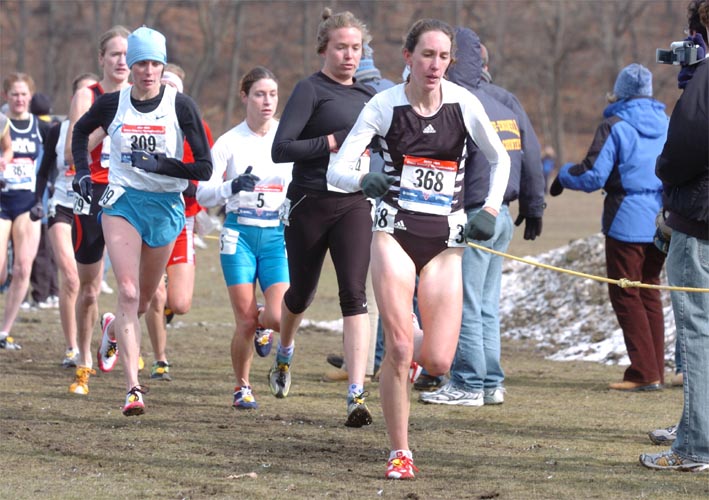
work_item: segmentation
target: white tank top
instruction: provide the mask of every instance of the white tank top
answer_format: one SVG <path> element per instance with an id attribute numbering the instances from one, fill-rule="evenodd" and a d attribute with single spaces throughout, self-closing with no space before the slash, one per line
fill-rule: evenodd
<path id="1" fill-rule="evenodd" d="M 108 129 L 108 134 L 111 138 L 109 184 L 151 192 L 182 192 L 187 186 L 188 180 L 147 172 L 131 165 L 131 153 L 133 149 L 140 149 L 153 153 L 161 153 L 171 158 L 182 159 L 184 136 L 179 126 L 175 106 L 176 90 L 170 86 L 165 86 L 163 98 L 156 109 L 148 113 L 141 113 L 133 107 L 130 96 L 131 86 L 120 91 L 118 107 L 114 118 Z"/>

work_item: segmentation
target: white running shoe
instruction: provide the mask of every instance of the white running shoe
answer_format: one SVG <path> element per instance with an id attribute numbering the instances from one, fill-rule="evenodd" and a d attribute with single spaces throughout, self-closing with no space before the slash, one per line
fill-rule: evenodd
<path id="1" fill-rule="evenodd" d="M 101 293 L 110 295 L 114 293 L 114 291 L 107 282 L 106 280 L 102 280 L 100 287 L 100 289 Z"/>
<path id="2" fill-rule="evenodd" d="M 504 403 L 505 395 L 506 390 L 502 387 L 497 387 L 493 388 L 489 388 L 484 390 L 484 405 L 498 405 Z"/>
<path id="3" fill-rule="evenodd" d="M 422 403 L 479 407 L 484 405 L 484 391 L 468 391 L 455 387 L 449 382 L 435 391 L 429 392 L 424 392 L 420 394 L 419 399 Z"/>
<path id="4" fill-rule="evenodd" d="M 108 331 L 111 324 L 115 319 L 115 316 L 109 312 L 104 314 L 101 320 L 102 334 L 101 344 L 97 354 L 99 367 L 101 371 L 106 372 L 112 371 L 118 358 L 119 353 L 117 343 L 115 338 L 109 338 Z"/>

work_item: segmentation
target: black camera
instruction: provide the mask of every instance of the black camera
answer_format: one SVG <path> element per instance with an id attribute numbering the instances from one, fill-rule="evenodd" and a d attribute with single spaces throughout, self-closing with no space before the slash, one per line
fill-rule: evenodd
<path id="1" fill-rule="evenodd" d="M 656 63 L 679 65 L 691 65 L 698 62 L 697 53 L 697 45 L 691 41 L 676 41 L 671 43 L 669 50 L 660 49 L 656 49 Z"/>

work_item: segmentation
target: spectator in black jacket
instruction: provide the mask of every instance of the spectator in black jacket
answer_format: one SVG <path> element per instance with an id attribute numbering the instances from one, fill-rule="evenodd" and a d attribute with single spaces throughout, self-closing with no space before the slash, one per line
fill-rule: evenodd
<path id="1" fill-rule="evenodd" d="M 670 245 L 666 263 L 669 285 L 682 287 L 709 288 L 709 62 L 706 58 L 697 64 L 671 116 L 666 144 L 656 163 L 656 172 L 664 187 L 664 208 L 670 212 L 666 223 L 672 230 Z M 656 454 L 642 454 L 639 461 L 646 467 L 664 470 L 709 471 L 709 293 L 672 291 L 671 296 L 681 351 L 684 395 L 683 412 L 676 431 L 676 438 L 670 449 Z M 694 1 L 690 5 L 690 12 L 695 8 L 704 27 L 709 27 L 709 0 Z"/>

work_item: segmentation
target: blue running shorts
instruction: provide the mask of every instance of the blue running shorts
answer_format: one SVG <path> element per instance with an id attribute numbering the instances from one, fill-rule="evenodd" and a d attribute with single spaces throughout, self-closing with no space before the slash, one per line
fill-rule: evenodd
<path id="1" fill-rule="evenodd" d="M 102 212 L 107 215 L 121 217 L 127 221 L 137 230 L 145 244 L 154 248 L 164 246 L 174 241 L 180 233 L 185 225 L 184 205 L 180 192 L 149 192 L 137 190 L 132 188 L 124 187 L 125 191 L 110 207 L 104 207 Z"/>
<path id="2" fill-rule="evenodd" d="M 283 225 L 276 227 L 265 227 L 249 226 L 237 223 L 237 214 L 229 212 L 227 215 L 220 238 L 220 257 L 223 274 L 227 287 L 240 284 L 252 284 L 258 279 L 262 291 L 266 290 L 275 283 L 290 283 L 284 238 L 284 229 Z"/>

